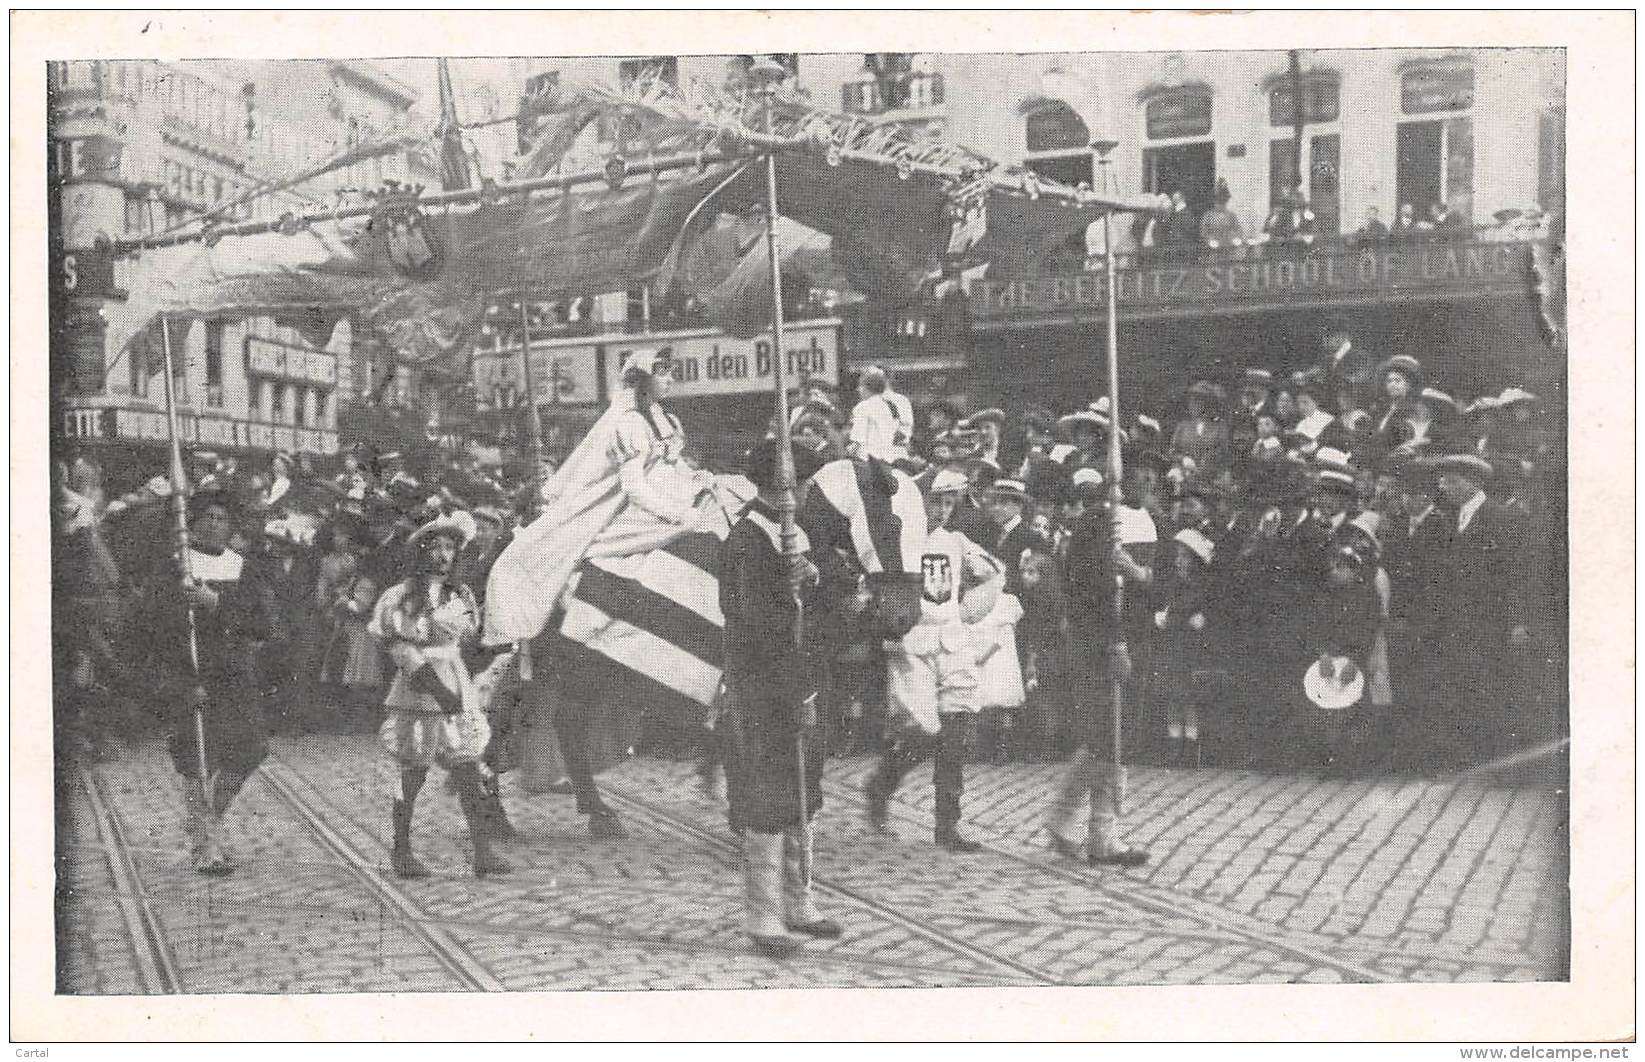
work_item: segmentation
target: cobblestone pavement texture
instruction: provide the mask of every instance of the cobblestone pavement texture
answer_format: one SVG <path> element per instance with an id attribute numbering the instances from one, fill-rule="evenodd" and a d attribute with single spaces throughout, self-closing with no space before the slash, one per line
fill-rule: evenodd
<path id="1" fill-rule="evenodd" d="M 864 757 L 830 762 L 816 838 L 819 904 L 848 928 L 842 940 L 810 944 L 788 962 L 754 956 L 741 932 L 739 860 L 720 805 L 700 789 L 692 764 L 638 759 L 601 778 L 632 835 L 626 841 L 594 841 L 567 796 L 523 794 L 506 778 L 505 797 L 523 839 L 506 847 L 516 873 L 477 881 L 467 869 L 467 836 L 453 796 L 432 779 L 418 806 L 417 850 L 434 876 L 403 882 L 388 872 L 389 804 L 398 777 L 371 737 L 280 738 L 265 769 L 246 786 L 227 823 L 227 841 L 241 867 L 231 878 L 202 878 L 187 866 L 175 776 L 159 746 L 140 747 L 67 778 L 59 841 L 59 989 L 64 994 L 451 991 L 1527 980 L 1564 978 L 1568 928 L 1563 800 L 1549 789 L 1491 787 L 1476 781 L 1335 781 L 1217 769 L 1130 768 L 1129 838 L 1155 854 L 1141 869 L 1095 868 L 1056 856 L 1045 847 L 1042 812 L 1061 768 L 1054 764 L 968 765 L 964 826 L 987 847 L 977 855 L 952 855 L 932 845 L 930 770 L 915 771 L 893 803 L 891 831 L 877 834 L 865 822 L 860 787 L 874 764 Z"/>

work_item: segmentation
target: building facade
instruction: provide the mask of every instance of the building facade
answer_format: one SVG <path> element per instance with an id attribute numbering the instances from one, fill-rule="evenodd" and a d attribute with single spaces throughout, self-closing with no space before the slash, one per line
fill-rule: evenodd
<path id="1" fill-rule="evenodd" d="M 1524 305 L 1524 241 L 1539 232 L 1512 219 L 1563 212 L 1564 56 L 1560 50 L 1368 49 L 1364 50 L 1043 54 L 842 53 L 781 55 L 794 88 L 824 108 L 923 130 L 1060 181 L 1123 192 L 1181 193 L 1192 219 L 1223 205 L 1247 237 L 1261 233 L 1270 214 L 1299 194 L 1309 202 L 1316 240 L 1306 251 L 1276 247 L 1245 251 L 1225 262 L 1129 270 L 1121 278 L 1121 314 L 1133 385 L 1169 380 L 1211 365 L 1262 363 L 1278 369 L 1309 360 L 1323 331 L 1345 327 L 1385 349 L 1454 349 L 1469 386 L 1486 386 L 1491 364 L 1547 382 L 1558 373 L 1537 357 L 1535 325 Z M 847 313 L 845 369 L 873 360 L 892 364 L 914 393 L 945 394 L 1042 381 L 1052 395 L 1087 373 L 1102 340 L 1099 225 L 1010 274 L 996 268 L 964 298 L 901 308 L 870 302 Z M 748 55 L 512 60 L 523 104 L 561 79 L 627 84 L 651 70 L 676 83 L 693 77 L 734 86 L 747 70 Z M 1448 247 L 1420 253 L 1398 249 L 1367 262 L 1352 238 L 1372 214 L 1391 226 L 1404 204 L 1420 220 L 1443 202 L 1452 232 Z M 616 148 L 617 136 L 604 123 L 586 133 L 566 160 L 569 167 L 597 166 Z M 599 327 L 633 327 L 635 301 L 611 299 L 592 307 Z M 1112 142 L 1105 166 L 1091 145 Z M 1118 248 L 1132 239 L 1130 230 L 1113 234 Z M 517 149 L 530 142 L 522 121 Z"/>
<path id="2" fill-rule="evenodd" d="M 417 152 L 402 152 L 345 167 L 278 191 L 254 193 L 292 180 L 350 148 L 419 128 L 410 108 L 417 94 L 370 64 L 356 61 L 61 61 L 50 65 L 48 103 L 54 269 L 52 355 L 56 427 L 64 441 L 107 446 L 107 458 L 117 465 L 128 452 L 133 477 L 154 461 L 153 445 L 166 441 L 162 371 L 157 360 L 106 349 L 101 307 L 128 288 L 135 259 L 111 259 L 102 243 L 177 229 L 208 215 L 222 220 L 263 219 L 334 206 L 391 182 L 430 184 L 433 171 Z M 350 322 L 259 319 L 174 320 L 171 330 L 181 427 L 188 445 L 244 454 L 284 450 L 324 457 L 338 450 L 339 424 L 362 394 L 377 396 L 392 368 Z"/>

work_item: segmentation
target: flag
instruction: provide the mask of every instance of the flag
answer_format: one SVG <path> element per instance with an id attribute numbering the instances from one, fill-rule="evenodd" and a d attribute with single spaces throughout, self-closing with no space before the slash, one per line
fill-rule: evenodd
<path id="1" fill-rule="evenodd" d="M 436 136 L 439 146 L 440 175 L 443 189 L 447 191 L 461 190 L 473 186 L 468 157 L 463 146 L 462 133 L 456 110 L 455 98 L 448 61 L 442 58 L 437 60 L 438 71 L 439 120 L 436 129 Z"/>

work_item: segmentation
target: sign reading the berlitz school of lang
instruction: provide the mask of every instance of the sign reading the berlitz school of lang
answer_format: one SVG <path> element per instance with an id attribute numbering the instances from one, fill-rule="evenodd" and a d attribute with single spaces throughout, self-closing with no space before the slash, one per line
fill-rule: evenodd
<path id="1" fill-rule="evenodd" d="M 768 335 L 742 340 L 717 331 L 698 331 L 630 337 L 606 343 L 605 371 L 608 394 L 620 386 L 622 368 L 636 351 L 668 348 L 674 371 L 673 398 L 731 395 L 771 391 L 773 380 L 772 342 Z M 797 322 L 784 328 L 786 380 L 796 383 L 802 379 L 822 378 L 832 384 L 838 382 L 839 320 Z"/>
<path id="2" fill-rule="evenodd" d="M 1348 304 L 1485 294 L 1522 287 L 1531 243 L 1460 240 L 1401 247 L 1383 244 L 1338 250 L 1269 249 L 1266 254 L 1118 270 L 1117 299 L 1122 316 L 1131 319 L 1171 317 L 1312 305 Z M 1009 280 L 988 280 L 971 285 L 968 301 L 971 315 L 983 327 L 999 327 L 1037 318 L 1101 318 L 1106 306 L 1106 280 L 1100 271 Z"/>

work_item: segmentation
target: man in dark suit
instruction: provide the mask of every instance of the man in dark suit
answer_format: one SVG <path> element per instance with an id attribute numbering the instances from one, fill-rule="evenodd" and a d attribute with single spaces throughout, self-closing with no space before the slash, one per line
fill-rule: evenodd
<path id="1" fill-rule="evenodd" d="M 994 527 L 993 535 L 980 541 L 1005 568 L 1007 581 L 1005 592 L 1020 596 L 1021 588 L 1020 562 L 1023 554 L 1032 544 L 1034 533 L 1032 527 L 1033 503 L 1023 482 L 1013 479 L 1002 479 L 996 481 L 984 490 L 982 500 L 984 508 Z"/>
<path id="2" fill-rule="evenodd" d="M 1511 698 L 1516 694 L 1511 679 L 1521 653 L 1530 645 L 1528 605 L 1520 592 L 1523 529 L 1516 514 L 1488 497 L 1483 489 L 1493 473 L 1489 462 L 1473 454 L 1457 454 L 1428 461 L 1449 527 L 1446 547 L 1432 569 L 1430 609 L 1434 635 L 1440 648 L 1431 685 L 1433 713 L 1443 719 L 1453 761 L 1479 764 L 1513 743 Z"/>
<path id="3" fill-rule="evenodd" d="M 1394 764 L 1402 768 L 1425 766 L 1444 746 L 1444 731 L 1434 713 L 1432 695 L 1442 647 L 1434 601 L 1440 566 L 1444 564 L 1455 520 L 1436 505 L 1431 471 L 1421 462 L 1409 461 L 1397 468 L 1392 519 L 1383 527 L 1384 563 L 1391 585 L 1389 647 L 1391 680 L 1396 708 Z"/>

